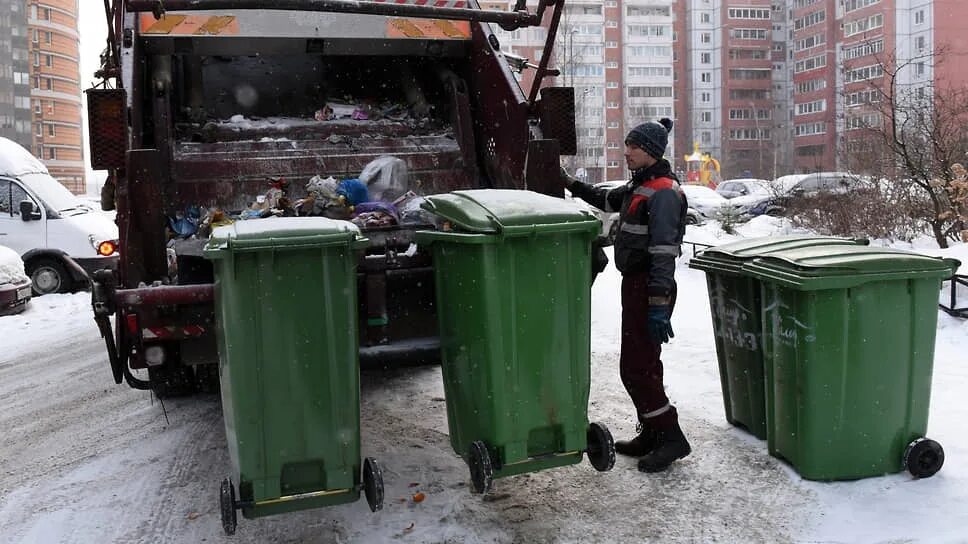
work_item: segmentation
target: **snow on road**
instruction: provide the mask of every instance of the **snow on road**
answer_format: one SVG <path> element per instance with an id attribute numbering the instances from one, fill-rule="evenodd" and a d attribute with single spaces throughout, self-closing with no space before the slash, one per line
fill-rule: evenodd
<path id="1" fill-rule="evenodd" d="M 687 267 L 688 251 L 679 266 L 679 299 L 673 322 L 677 337 L 665 350 L 667 383 L 694 452 L 663 475 L 637 473 L 633 459 L 619 458 L 612 473 L 600 474 L 585 464 L 499 480 L 485 499 L 469 493 L 467 467 L 450 449 L 439 367 L 364 372 L 362 383 L 363 451 L 383 464 L 386 493 L 385 510 L 372 515 L 363 502 L 255 520 L 241 520 L 235 537 L 222 535 L 217 504 L 218 483 L 229 471 L 219 403 L 215 396 L 166 401 L 167 421 L 160 404 L 146 393 L 113 384 L 103 348 L 88 310 L 89 294 L 53 295 L 34 299 L 25 314 L 0 318 L 0 429 L 0 541 L 33 543 L 154 542 L 789 542 L 968 542 L 968 468 L 968 439 L 961 423 L 968 418 L 968 405 L 961 400 L 968 386 L 964 355 L 968 341 L 968 322 L 940 314 L 929 435 L 944 445 L 948 461 L 937 476 L 917 482 L 904 473 L 854 482 L 822 483 L 804 481 L 788 466 L 767 454 L 765 443 L 725 423 L 704 275 Z M 593 348 L 590 418 L 606 423 L 618 439 L 633 433 L 632 409 L 618 377 L 618 273 L 610 266 L 594 285 L 592 310 Z M 689 231 L 691 240 L 717 244 L 730 238 L 711 225 Z M 743 227 L 745 236 L 785 230 L 774 222 L 753 222 Z M 419 504 L 409 498 L 419 490 L 428 498 Z M 965 245 L 948 251 L 965 258 Z"/>

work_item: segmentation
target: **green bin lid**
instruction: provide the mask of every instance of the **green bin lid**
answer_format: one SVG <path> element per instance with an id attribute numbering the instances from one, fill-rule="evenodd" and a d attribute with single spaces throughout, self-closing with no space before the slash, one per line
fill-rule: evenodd
<path id="1" fill-rule="evenodd" d="M 920 278 L 935 278 L 943 279 L 952 276 L 960 265 L 959 261 L 949 258 L 932 257 L 908 251 L 877 247 L 841 245 L 828 245 L 801 248 L 775 252 L 755 259 L 743 265 L 743 272 L 759 279 L 774 282 L 803 291 L 848 288 L 874 281 Z"/>
<path id="2" fill-rule="evenodd" d="M 450 193 L 427 196 L 423 204 L 423 208 L 449 221 L 462 233 L 520 235 L 542 232 L 579 231 L 599 231 L 600 223 L 592 213 L 567 200 L 524 190 L 498 189 L 457 190 Z"/>
<path id="3" fill-rule="evenodd" d="M 318 217 L 292 217 L 243 220 L 214 229 L 211 237 L 204 250 L 205 257 L 217 258 L 222 251 L 252 251 L 276 249 L 289 249 L 347 244 L 359 247 L 366 244 L 366 239 L 362 238 L 358 227 L 351 222 Z"/>
<path id="4" fill-rule="evenodd" d="M 775 252 L 793 249 L 820 246 L 865 245 L 869 242 L 865 239 L 854 239 L 825 236 L 799 235 L 760 237 L 742 240 L 709 248 L 702 251 L 689 262 L 689 267 L 709 272 L 723 272 L 737 274 L 741 273 L 743 264 L 755 258 L 771 254 Z"/>

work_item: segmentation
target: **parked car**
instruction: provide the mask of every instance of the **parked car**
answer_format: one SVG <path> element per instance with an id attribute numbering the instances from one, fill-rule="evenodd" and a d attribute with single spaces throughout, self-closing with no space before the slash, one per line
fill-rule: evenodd
<path id="1" fill-rule="evenodd" d="M 769 181 L 764 179 L 754 178 L 736 178 L 722 181 L 716 188 L 716 192 L 726 198 L 731 200 L 735 198 L 759 195 L 767 196 L 771 194 Z"/>
<path id="2" fill-rule="evenodd" d="M 703 217 L 711 219 L 716 217 L 723 205 L 729 202 L 726 198 L 707 186 L 699 185 L 683 184 L 682 189 L 685 194 L 690 207 L 698 211 Z"/>
<path id="3" fill-rule="evenodd" d="M 5 138 L 0 138 L 0 242 L 18 253 L 22 258 L 35 295 L 68 291 L 87 286 L 91 272 L 104 268 L 116 268 L 119 258 L 117 250 L 119 234 L 117 226 L 107 217 L 76 196 L 51 176 L 44 165 L 19 144 Z"/>
<path id="4" fill-rule="evenodd" d="M 818 197 L 820 195 L 842 195 L 857 189 L 863 185 L 863 180 L 858 176 L 845 172 L 818 172 L 807 174 L 788 175 L 777 178 L 770 186 L 773 196 L 754 205 L 748 211 L 748 215 L 782 215 L 794 199 Z"/>
<path id="5" fill-rule="evenodd" d="M 0 246 L 0 315 L 7 315 L 22 312 L 28 305 L 32 292 L 31 282 L 25 273 L 23 260 L 17 252 L 4 246 Z"/>

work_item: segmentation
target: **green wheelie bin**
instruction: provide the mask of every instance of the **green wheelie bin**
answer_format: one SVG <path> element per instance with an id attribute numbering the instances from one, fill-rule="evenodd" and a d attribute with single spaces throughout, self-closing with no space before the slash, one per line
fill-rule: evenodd
<path id="1" fill-rule="evenodd" d="M 847 480 L 898 472 L 906 468 L 916 477 L 929 477 L 942 467 L 945 452 L 937 442 L 926 438 L 940 283 L 957 269 L 960 262 L 885 248 L 828 245 L 775 252 L 742 265 L 745 273 L 760 280 L 768 404 L 767 442 L 770 454 L 788 461 L 802 477 L 812 480 Z"/>
<path id="2" fill-rule="evenodd" d="M 382 508 L 383 492 L 381 469 L 371 457 L 361 461 L 356 269 L 359 251 L 367 244 L 353 223 L 316 217 L 246 220 L 216 229 L 203 254 L 213 262 L 221 398 L 233 478 L 222 481 L 220 499 L 223 527 L 229 535 L 235 532 L 237 508 L 248 518 L 357 501 L 362 488 L 372 511 Z"/>
<path id="3" fill-rule="evenodd" d="M 443 373 L 451 446 L 468 463 L 474 492 L 486 493 L 493 479 L 581 462 L 584 452 L 597 470 L 609 470 L 614 463 L 614 445 L 606 426 L 588 422 L 587 410 L 590 382 L 590 317 L 591 245 L 601 226 L 593 215 L 562 199 L 522 190 L 468 190 L 427 197 L 424 208 L 447 220 L 445 230 L 418 232 L 418 243 L 431 245 L 434 263 Z"/>
<path id="4" fill-rule="evenodd" d="M 782 250 L 813 246 L 866 244 L 868 241 L 833 237 L 789 235 L 746 239 L 706 249 L 690 260 L 689 267 L 706 272 L 707 284 L 726 419 L 730 424 L 743 428 L 761 440 L 767 439 L 767 403 L 762 340 L 759 280 L 743 273 L 741 265 L 755 258 Z"/>

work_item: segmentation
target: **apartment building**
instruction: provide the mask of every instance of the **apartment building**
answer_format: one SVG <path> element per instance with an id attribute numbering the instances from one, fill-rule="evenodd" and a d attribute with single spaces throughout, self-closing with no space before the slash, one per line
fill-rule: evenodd
<path id="1" fill-rule="evenodd" d="M 871 130 L 879 130 L 890 121 L 889 109 L 882 104 L 886 96 L 925 99 L 924 106 L 929 107 L 932 94 L 950 85 L 968 86 L 968 75 L 961 70 L 956 59 L 968 52 L 968 43 L 964 39 L 964 5 L 956 0 L 792 0 L 792 11 L 795 169 L 800 172 L 836 169 L 863 170 L 865 154 L 871 152 Z"/>
<path id="2" fill-rule="evenodd" d="M 82 150 L 80 78 L 79 69 L 79 37 L 77 29 L 78 0 L 0 0 L 0 134 L 23 145 L 44 162 L 52 175 L 72 191 L 80 193 L 85 190 L 85 169 Z"/>
<path id="3" fill-rule="evenodd" d="M 30 93 L 29 36 L 24 0 L 0 0 L 0 136 L 13 140 L 28 148 L 32 146 L 32 118 Z"/>
<path id="4" fill-rule="evenodd" d="M 77 28 L 79 0 L 27 0 L 26 7 L 29 41 L 32 125 L 33 129 L 32 152 L 44 162 L 52 176 L 76 193 L 83 193 L 86 189 L 82 142 L 80 77 L 79 68 L 79 36 Z"/>
<path id="5" fill-rule="evenodd" d="M 679 91 L 683 95 L 677 99 L 678 147 L 690 151 L 694 146 L 720 160 L 724 177 L 752 176 L 769 177 L 787 168 L 789 142 L 786 136 L 786 110 L 781 108 L 789 101 L 786 62 L 787 36 L 785 32 L 786 11 L 782 3 L 774 0 L 693 0 L 680 2 L 676 21 L 677 47 L 676 73 L 680 75 Z"/>

